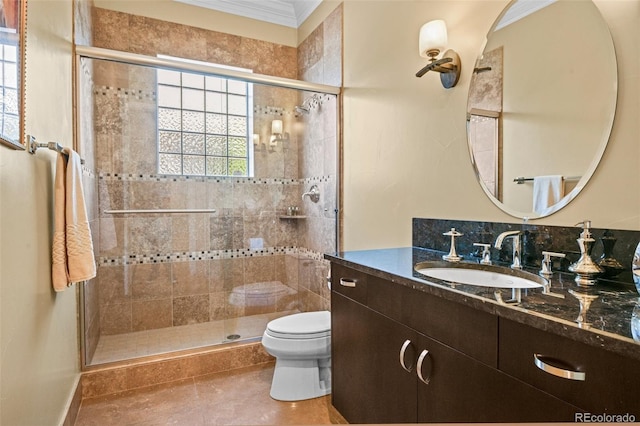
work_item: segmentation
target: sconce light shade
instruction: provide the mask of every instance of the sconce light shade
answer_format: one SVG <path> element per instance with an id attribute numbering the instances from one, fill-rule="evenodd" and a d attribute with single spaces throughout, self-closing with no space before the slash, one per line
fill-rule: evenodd
<path id="1" fill-rule="evenodd" d="M 283 124 L 282 120 L 273 120 L 272 123 L 272 134 L 282 134 L 283 132 Z"/>
<path id="2" fill-rule="evenodd" d="M 447 47 L 447 34 L 446 23 L 442 20 L 433 20 L 423 25 L 420 30 L 419 43 L 419 52 L 420 56 L 427 58 L 436 56 Z"/>
<path id="3" fill-rule="evenodd" d="M 253 136 L 253 144 L 255 145 L 259 145 L 260 143 L 260 135 L 254 133 Z"/>

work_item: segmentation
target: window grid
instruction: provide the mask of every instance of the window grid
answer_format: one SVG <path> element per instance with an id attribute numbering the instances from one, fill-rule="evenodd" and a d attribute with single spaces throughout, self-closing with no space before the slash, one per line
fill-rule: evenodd
<path id="1" fill-rule="evenodd" d="M 249 83 L 217 77 L 174 71 L 158 70 L 158 169 L 161 174 L 221 176 L 249 176 L 250 172 L 249 132 L 250 128 L 250 112 L 249 105 L 251 85 Z"/>

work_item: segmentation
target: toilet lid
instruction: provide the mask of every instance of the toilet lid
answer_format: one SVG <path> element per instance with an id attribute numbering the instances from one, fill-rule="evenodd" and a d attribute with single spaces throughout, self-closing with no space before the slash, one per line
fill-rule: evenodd
<path id="1" fill-rule="evenodd" d="M 318 338 L 329 336 L 331 327 L 331 317 L 329 311 L 321 311 L 317 312 L 306 312 L 286 316 L 270 321 L 267 325 L 266 333 L 274 337 L 293 339 Z"/>

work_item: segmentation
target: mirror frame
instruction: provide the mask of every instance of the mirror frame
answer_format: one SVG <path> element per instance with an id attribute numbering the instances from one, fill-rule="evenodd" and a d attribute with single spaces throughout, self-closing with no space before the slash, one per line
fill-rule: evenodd
<path id="1" fill-rule="evenodd" d="M 582 190 L 587 184 L 595 172 L 603 156 L 607 146 L 610 140 L 617 110 L 619 81 L 618 74 L 618 64 L 615 46 L 608 23 L 605 21 L 604 16 L 600 16 L 608 29 L 609 40 L 611 44 L 616 70 L 614 74 L 615 79 L 612 83 L 616 89 L 613 99 L 613 106 L 610 117 L 607 117 L 605 128 L 607 129 L 606 136 L 600 143 L 594 153 L 593 159 L 573 189 L 569 192 L 557 203 L 549 207 L 543 214 L 539 214 L 534 211 L 530 212 L 524 212 L 508 206 L 491 193 L 490 187 L 488 188 L 480 175 L 479 169 L 473 154 L 473 150 L 470 139 L 470 124 L 468 119 L 466 123 L 467 137 L 467 144 L 471 161 L 477 181 L 487 196 L 495 206 L 505 213 L 517 218 L 525 220 L 533 220 L 546 217 L 560 210 L 570 203 Z M 491 35 L 511 6 L 518 2 L 518 0 L 511 0 L 504 8 L 495 20 L 486 35 L 482 44 L 478 58 L 482 58 Z M 594 2 L 594 6 L 599 10 L 598 6 Z"/>
<path id="2" fill-rule="evenodd" d="M 26 55 L 26 38 L 27 0 L 3 0 L 3 5 L 8 3 L 14 5 L 18 21 L 16 30 L 17 40 L 17 76 L 18 98 L 18 118 L 19 124 L 18 141 L 0 134 L 0 144 L 9 148 L 19 150 L 25 150 L 26 144 L 24 135 L 25 131 L 25 77 Z"/>

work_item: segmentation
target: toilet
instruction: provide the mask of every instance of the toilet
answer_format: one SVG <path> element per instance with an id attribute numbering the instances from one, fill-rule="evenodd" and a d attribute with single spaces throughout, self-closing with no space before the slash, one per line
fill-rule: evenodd
<path id="1" fill-rule="evenodd" d="M 296 401 L 315 398 L 329 394 L 331 390 L 331 316 L 329 311 L 317 311 L 300 313 L 289 315 L 273 320 L 268 323 L 262 338 L 262 343 L 266 351 L 276 358 L 276 363 L 270 392 L 270 396 L 274 399 L 284 401 Z"/>

